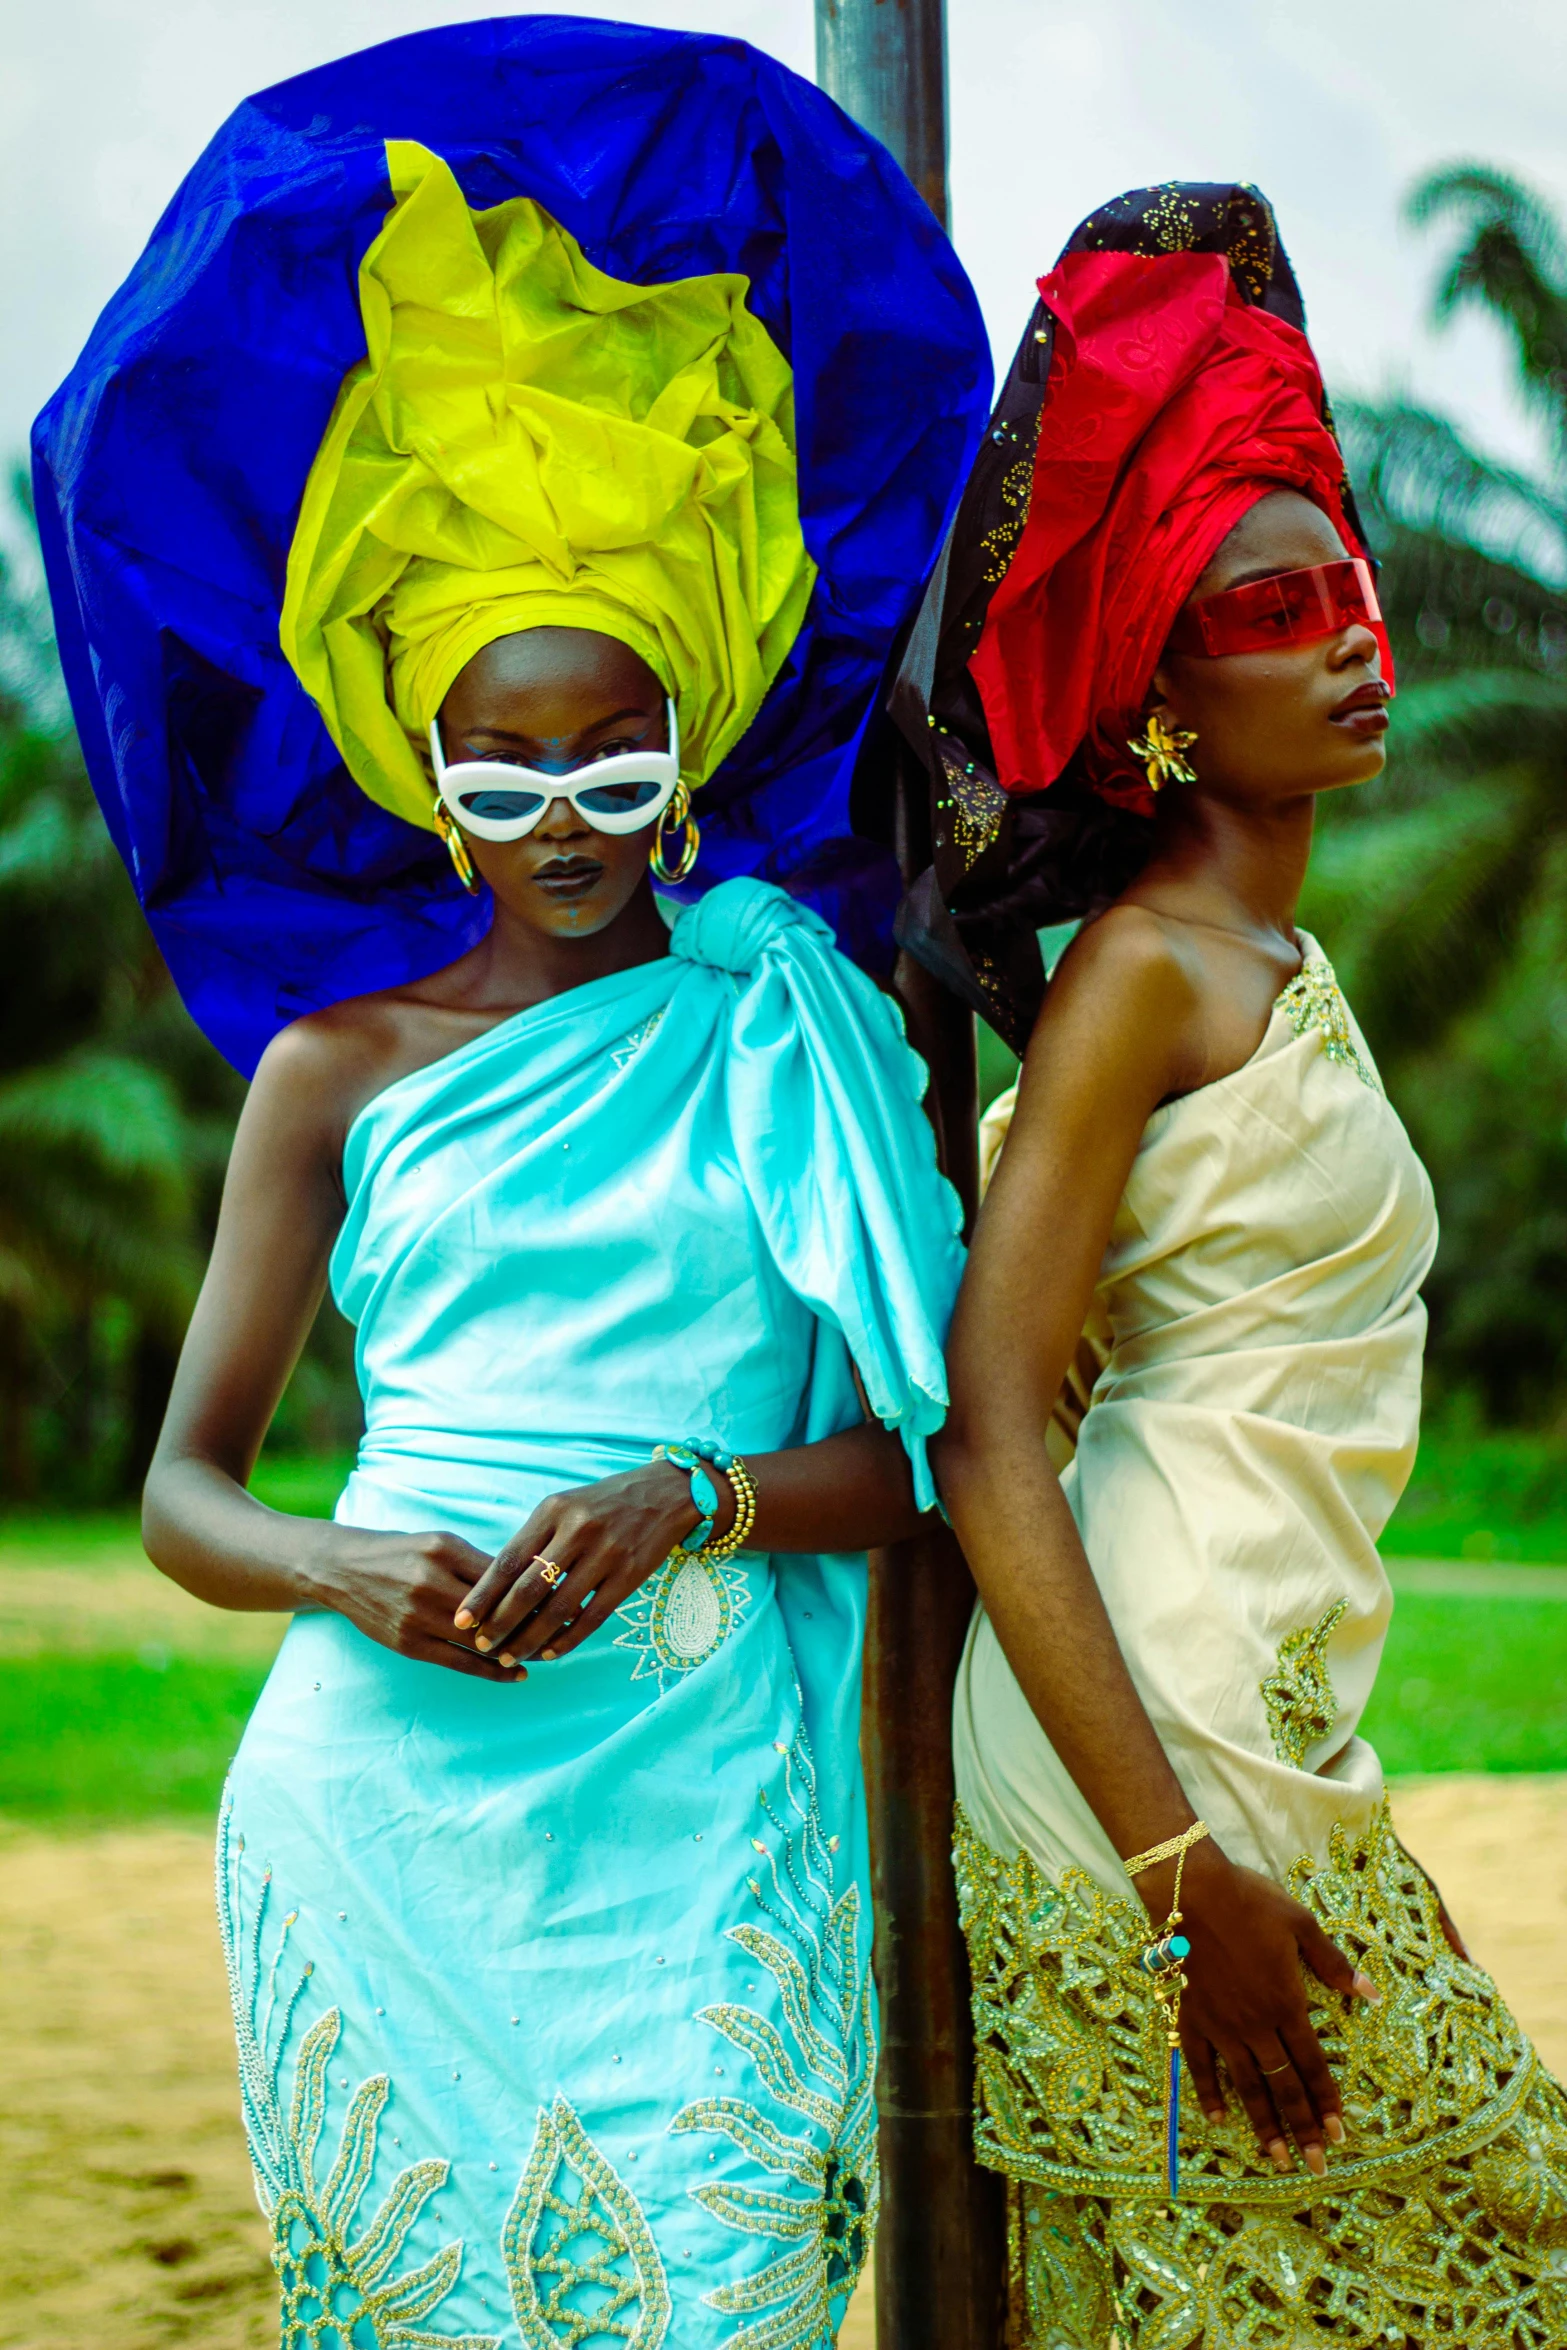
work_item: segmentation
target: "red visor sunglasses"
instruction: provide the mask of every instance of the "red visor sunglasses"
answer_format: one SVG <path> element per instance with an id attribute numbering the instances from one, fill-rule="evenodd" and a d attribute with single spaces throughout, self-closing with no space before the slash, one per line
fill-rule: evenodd
<path id="1" fill-rule="evenodd" d="M 1211 657 L 1271 649 L 1286 644 L 1320 640 L 1360 621 L 1373 629 L 1384 649 L 1384 667 L 1389 667 L 1384 624 L 1369 562 L 1353 556 L 1251 582 L 1187 605 L 1177 617 L 1166 644 L 1172 653 Z"/>

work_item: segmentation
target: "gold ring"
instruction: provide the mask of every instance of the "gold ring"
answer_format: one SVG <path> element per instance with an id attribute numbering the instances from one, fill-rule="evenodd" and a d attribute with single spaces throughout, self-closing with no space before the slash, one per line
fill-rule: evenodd
<path id="1" fill-rule="evenodd" d="M 1291 2069 L 1293 2060 L 1286 2059 L 1281 2065 L 1271 2068 L 1258 2068 L 1264 2077 L 1273 2077 L 1287 2070 Z"/>
<path id="2" fill-rule="evenodd" d="M 536 1553 L 531 1563 L 540 1569 L 542 1579 L 553 1589 L 565 1580 L 568 1571 L 553 1561 Z"/>

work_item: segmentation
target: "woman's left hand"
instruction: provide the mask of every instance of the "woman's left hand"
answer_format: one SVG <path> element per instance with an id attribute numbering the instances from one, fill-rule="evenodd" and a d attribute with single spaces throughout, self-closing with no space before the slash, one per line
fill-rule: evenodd
<path id="1" fill-rule="evenodd" d="M 687 1475 L 668 1461 L 656 1461 L 581 1487 L 548 1496 L 491 1562 L 453 1619 L 458 1631 L 472 1631 L 476 1648 L 505 1665 L 562 1656 L 595 1631 L 669 1556 L 699 1521 Z M 726 1479 L 714 1473 L 722 1497 L 717 1531 L 728 1523 L 734 1508 Z M 547 1569 L 563 1570 L 557 1580 Z"/>

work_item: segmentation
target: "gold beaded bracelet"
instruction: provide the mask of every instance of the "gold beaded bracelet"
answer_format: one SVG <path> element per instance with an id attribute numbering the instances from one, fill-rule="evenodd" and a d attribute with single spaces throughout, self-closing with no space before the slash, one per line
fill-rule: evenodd
<path id="1" fill-rule="evenodd" d="M 722 1472 L 730 1481 L 736 1497 L 736 1514 L 730 1527 L 723 1536 L 709 1541 L 698 1554 L 703 1561 L 714 1564 L 723 1563 L 744 1548 L 756 1518 L 757 1497 L 755 1484 L 745 1463 L 739 1456 L 730 1456 Z"/>

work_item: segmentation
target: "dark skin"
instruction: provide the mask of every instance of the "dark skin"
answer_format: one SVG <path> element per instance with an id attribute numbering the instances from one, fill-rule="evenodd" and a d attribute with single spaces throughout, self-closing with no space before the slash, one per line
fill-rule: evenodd
<path id="1" fill-rule="evenodd" d="M 325 1290 L 329 1255 L 345 1214 L 341 1155 L 352 1120 L 388 1085 L 566 990 L 666 955 L 669 938 L 648 878 L 650 832 L 604 835 L 558 798 L 531 834 L 508 844 L 467 837 L 471 858 L 495 896 L 493 927 L 469 954 L 423 981 L 342 1004 L 294 1023 L 265 1052 L 238 1126 L 210 1265 L 191 1323 L 143 1501 L 147 1554 L 176 1581 L 209 1603 L 240 1610 L 334 1610 L 395 1653 L 494 1681 L 524 1681 L 529 1660 L 562 1656 L 595 1631 L 699 1522 L 686 1474 L 660 1462 L 548 1496 L 494 1558 L 451 1531 L 372 1532 L 268 1511 L 244 1488 Z M 558 772 L 665 740 L 665 691 L 639 656 L 598 632 L 548 627 L 496 641 L 466 665 L 439 714 L 446 757 L 497 758 Z M 759 1499 L 748 1549 L 786 1552 L 851 1551 L 905 1538 L 918 1524 L 905 1450 L 878 1422 L 812 1444 L 748 1459 Z M 717 1471 L 720 1535 L 734 1521 L 735 1493 Z M 553 1590 L 535 1562 L 539 1555 L 570 1571 Z"/>
<path id="2" fill-rule="evenodd" d="M 1058 969 L 1025 1054 L 1014 1123 L 980 1217 L 950 1340 L 951 1415 L 934 1448 L 943 1494 L 1003 1649 L 1037 1717 L 1122 1858 L 1153 1847 L 1191 1825 L 1195 1817 L 1126 1667 L 1042 1436 L 1082 1329 L 1143 1129 L 1153 1109 L 1235 1072 L 1254 1052 L 1303 953 L 1293 924 L 1320 794 L 1370 781 L 1384 766 L 1385 695 L 1375 634 L 1360 622 L 1320 641 L 1218 658 L 1165 657 L 1154 678 L 1149 710 L 1198 738 L 1188 757 L 1198 779 L 1159 794 L 1155 852 L 1134 884 L 1074 941 Z M 1274 2165 L 1291 2168 L 1290 2136 L 1313 2172 L 1325 2171 L 1324 2141 L 1344 2142 L 1343 2106 L 1308 2014 L 1302 1966 L 1344 1996 L 1377 1995 L 1306 1910 L 1271 1879 L 1231 1862 L 1211 1837 L 1188 1852 L 1180 1902 L 1190 1944 L 1182 2044 L 1203 2109 L 1215 2120 L 1224 2112 L 1221 2064 Z M 1344 555 L 1335 527 L 1302 496 L 1269 494 L 1231 532 L 1193 592 L 1198 596 Z M 1152 1921 L 1164 1922 L 1175 1890 L 1173 1860 L 1134 1880 Z"/>

